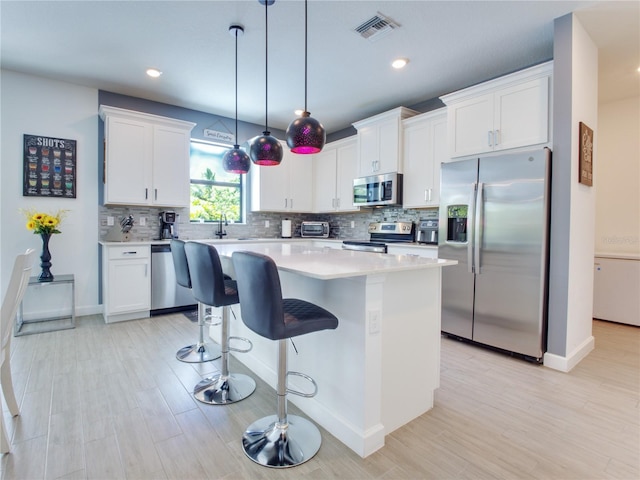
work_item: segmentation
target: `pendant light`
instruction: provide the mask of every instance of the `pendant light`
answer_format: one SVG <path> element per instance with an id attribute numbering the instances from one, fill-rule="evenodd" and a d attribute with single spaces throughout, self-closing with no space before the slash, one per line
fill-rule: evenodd
<path id="1" fill-rule="evenodd" d="M 235 37 L 235 142 L 234 147 L 226 152 L 223 158 L 223 167 L 225 171 L 237 174 L 245 174 L 249 171 L 251 164 L 250 158 L 246 152 L 239 147 L 238 140 L 238 56 L 238 37 L 243 35 L 244 31 L 242 26 L 233 24 L 229 28 L 229 33 Z"/>
<path id="2" fill-rule="evenodd" d="M 326 133 L 323 126 L 316 119 L 312 118 L 307 110 L 307 0 L 305 0 L 305 104 L 304 112 L 289 125 L 286 132 L 287 143 L 293 153 L 302 154 L 311 154 L 320 152 L 324 146 L 326 141 Z"/>
<path id="3" fill-rule="evenodd" d="M 281 143 L 275 137 L 271 136 L 268 127 L 268 12 L 268 6 L 273 4 L 276 0 L 259 0 L 259 2 L 265 6 L 265 129 L 262 136 L 256 137 L 251 141 L 249 153 L 251 159 L 256 165 L 267 166 L 275 166 L 281 163 L 283 156 L 283 148 Z"/>

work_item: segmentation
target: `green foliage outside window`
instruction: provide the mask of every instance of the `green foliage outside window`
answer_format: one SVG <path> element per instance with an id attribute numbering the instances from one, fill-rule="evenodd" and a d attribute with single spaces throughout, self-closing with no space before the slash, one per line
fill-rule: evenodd
<path id="1" fill-rule="evenodd" d="M 210 222 L 219 220 L 221 216 L 225 216 L 229 222 L 241 222 L 243 217 L 242 192 L 242 175 L 225 172 L 222 166 L 222 159 L 228 147 L 197 141 L 191 141 L 190 163 L 191 193 L 190 220 Z"/>

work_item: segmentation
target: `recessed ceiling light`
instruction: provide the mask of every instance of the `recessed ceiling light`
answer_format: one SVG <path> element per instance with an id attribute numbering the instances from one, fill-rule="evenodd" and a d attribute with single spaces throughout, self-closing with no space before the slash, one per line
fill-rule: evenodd
<path id="1" fill-rule="evenodd" d="M 151 77 L 153 78 L 157 78 L 162 75 L 162 72 L 159 70 L 154 68 L 150 68 L 146 70 L 146 74 Z"/>
<path id="2" fill-rule="evenodd" d="M 399 59 L 395 59 L 392 63 L 392 67 L 396 69 L 400 69 L 405 67 L 409 62 L 409 60 L 405 58 L 397 58 Z"/>

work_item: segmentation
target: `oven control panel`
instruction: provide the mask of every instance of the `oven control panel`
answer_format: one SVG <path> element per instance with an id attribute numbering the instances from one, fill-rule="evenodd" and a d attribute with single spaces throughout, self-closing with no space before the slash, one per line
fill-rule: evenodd
<path id="1" fill-rule="evenodd" d="M 413 222 L 373 222 L 369 224 L 368 233 L 380 233 L 403 234 L 411 234 L 413 230 Z"/>

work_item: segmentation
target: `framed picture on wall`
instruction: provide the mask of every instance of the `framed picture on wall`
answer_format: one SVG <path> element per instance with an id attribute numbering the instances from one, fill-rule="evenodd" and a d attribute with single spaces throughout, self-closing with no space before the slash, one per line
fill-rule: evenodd
<path id="1" fill-rule="evenodd" d="M 77 174 L 76 141 L 72 140 L 24 134 L 23 146 L 24 150 L 23 167 L 23 196 L 37 196 L 67 198 L 76 198 L 76 180 Z"/>
<path id="2" fill-rule="evenodd" d="M 592 186 L 593 182 L 593 130 L 587 126 L 583 122 L 579 122 L 579 183 L 586 184 L 584 185 Z"/>

